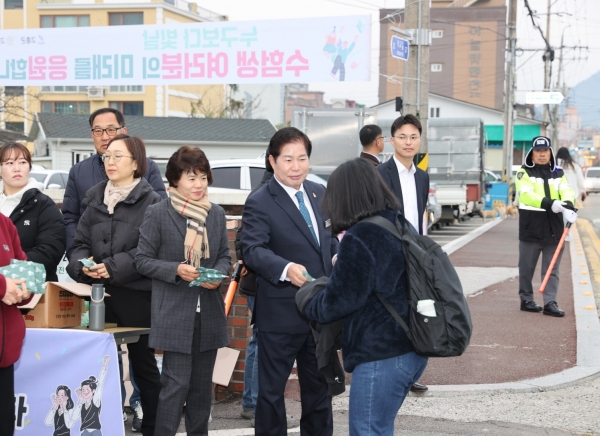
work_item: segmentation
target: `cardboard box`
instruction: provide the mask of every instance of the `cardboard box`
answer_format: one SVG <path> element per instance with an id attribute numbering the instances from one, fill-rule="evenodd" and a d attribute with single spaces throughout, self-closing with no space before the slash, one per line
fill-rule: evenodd
<path id="1" fill-rule="evenodd" d="M 20 307 L 27 328 L 58 328 L 79 326 L 81 322 L 82 307 L 84 307 L 84 301 L 83 297 L 89 297 L 91 294 L 91 285 L 67 282 L 48 282 L 46 285 L 46 293 L 42 295 L 40 294 L 35 294 L 29 304 Z"/>

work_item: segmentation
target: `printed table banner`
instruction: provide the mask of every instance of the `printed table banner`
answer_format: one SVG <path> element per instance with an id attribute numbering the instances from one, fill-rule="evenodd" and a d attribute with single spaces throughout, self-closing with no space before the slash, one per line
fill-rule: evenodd
<path id="1" fill-rule="evenodd" d="M 116 343 L 112 335 L 107 333 L 76 330 L 42 329 L 27 329 L 26 336 L 20 360 L 15 364 L 15 385 L 16 435 L 30 436 L 57 435 L 81 435 L 85 429 L 96 429 L 95 436 L 124 436 L 119 375 Z"/>
<path id="2" fill-rule="evenodd" d="M 208 84 L 281 83 L 343 81 L 370 81 L 371 33 L 369 15 L 319 18 L 237 22 L 215 22 L 156 25 L 100 26 L 88 27 L 0 30 L 0 82 L 4 86 L 52 86 Z"/>

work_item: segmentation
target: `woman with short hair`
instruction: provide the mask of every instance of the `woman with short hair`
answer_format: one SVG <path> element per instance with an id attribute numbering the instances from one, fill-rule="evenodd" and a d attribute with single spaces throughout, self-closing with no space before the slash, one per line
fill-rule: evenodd
<path id="1" fill-rule="evenodd" d="M 148 208 L 141 228 L 136 263 L 139 272 L 153 280 L 152 321 L 150 345 L 164 351 L 158 412 L 160 418 L 155 431 L 162 436 L 172 436 L 177 433 L 184 404 L 187 436 L 207 435 L 211 403 L 212 375 L 218 348 L 226 346 L 229 342 L 222 294 L 219 290 L 221 282 L 217 281 L 190 287 L 190 282 L 199 277 L 198 266 L 214 269 L 225 275 L 229 274 L 231 261 L 224 209 L 208 200 L 207 188 L 212 182 L 210 163 L 200 148 L 183 146 L 172 155 L 167 164 L 166 173 L 170 188 L 168 200 Z"/>
<path id="2" fill-rule="evenodd" d="M 89 284 L 103 284 L 110 297 L 105 299 L 107 322 L 116 322 L 119 327 L 151 327 L 151 280 L 137 270 L 134 259 L 138 248 L 139 232 L 147 207 L 163 200 L 143 176 L 146 169 L 146 158 L 145 145 L 140 138 L 117 134 L 109 143 L 106 153 L 102 156 L 108 180 L 98 184 L 87 192 L 85 200 L 87 207 L 78 224 L 67 272 L 76 281 Z M 160 377 L 153 349 L 148 347 L 148 335 L 141 335 L 137 342 L 127 344 L 131 362 L 142 399 L 143 418 L 141 430 L 144 436 L 154 435 L 157 402 L 160 388 Z M 97 264 L 86 268 L 79 260 L 89 258 Z"/>
<path id="3" fill-rule="evenodd" d="M 342 349 L 345 371 L 352 373 L 349 409 L 350 435 L 393 435 L 395 417 L 411 387 L 419 378 L 427 365 L 427 358 L 417 355 L 404 330 L 381 303 L 376 293 L 393 306 L 405 322 L 409 325 L 409 304 L 406 287 L 407 281 L 402 243 L 380 225 L 359 221 L 370 216 L 380 216 L 394 223 L 400 211 L 400 205 L 373 165 L 359 158 L 343 163 L 331 174 L 323 203 L 324 210 L 329 212 L 333 233 L 346 232 L 338 248 L 337 260 L 326 286 L 303 309 L 309 319 L 325 324 L 344 318 Z"/>
<path id="4" fill-rule="evenodd" d="M 66 229 L 63 217 L 55 202 L 48 196 L 42 193 L 44 185 L 29 176 L 32 165 L 32 159 L 29 150 L 21 143 L 8 143 L 0 147 L 0 174 L 2 178 L 0 182 L 0 213 L 10 218 L 17 229 L 23 251 L 28 255 L 26 259 L 44 265 L 46 272 L 46 281 L 58 281 L 57 267 L 64 255 L 66 243 Z"/>

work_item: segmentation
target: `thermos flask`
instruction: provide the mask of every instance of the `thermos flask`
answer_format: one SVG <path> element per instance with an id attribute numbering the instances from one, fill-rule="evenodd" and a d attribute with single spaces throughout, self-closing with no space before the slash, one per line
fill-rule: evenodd
<path id="1" fill-rule="evenodd" d="M 104 289 L 102 284 L 93 284 L 91 292 L 91 300 L 89 310 L 89 329 L 93 331 L 103 331 L 105 326 L 105 312 L 104 293 Z"/>

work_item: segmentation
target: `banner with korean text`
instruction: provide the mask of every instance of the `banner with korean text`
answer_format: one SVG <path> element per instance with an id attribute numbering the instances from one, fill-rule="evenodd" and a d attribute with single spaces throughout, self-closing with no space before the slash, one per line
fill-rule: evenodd
<path id="1" fill-rule="evenodd" d="M 135 25 L 5 30 L 0 30 L 0 83 L 4 86 L 78 86 L 200 84 L 281 83 L 344 81 L 370 81 L 371 36 L 370 16 L 344 16 L 338 17 L 260 21 L 187 23 L 160 25 Z"/>
<path id="2" fill-rule="evenodd" d="M 15 365 L 15 396 L 16 428 L 15 435 L 34 436 L 58 434 L 63 435 L 81 435 L 86 430 L 101 430 L 98 434 L 114 436 L 124 436 L 117 351 L 114 337 L 108 333 L 63 329 L 27 329 L 26 336 L 20 359 Z"/>

